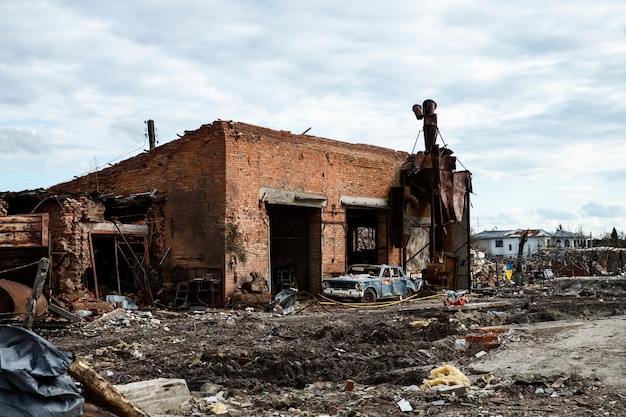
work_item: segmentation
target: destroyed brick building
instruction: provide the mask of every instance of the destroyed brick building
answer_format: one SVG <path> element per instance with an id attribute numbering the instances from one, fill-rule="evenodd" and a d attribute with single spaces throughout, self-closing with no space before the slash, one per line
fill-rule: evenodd
<path id="1" fill-rule="evenodd" d="M 412 274 L 425 274 L 435 285 L 452 288 L 469 288 L 469 194 L 471 189 L 469 172 L 457 173 L 452 151 L 437 146 L 415 155 L 371 145 L 354 144 L 229 121 L 217 120 L 164 145 L 153 147 L 132 158 L 65 183 L 34 192 L 0 194 L 8 216 L 23 213 L 45 213 L 49 218 L 52 291 L 68 303 L 90 294 L 100 298 L 112 293 L 139 293 L 146 302 L 172 303 L 192 292 L 195 299 L 211 306 L 224 305 L 238 288 L 255 277 L 262 277 L 273 294 L 288 286 L 316 295 L 321 290 L 321 277 L 343 273 L 348 265 L 356 262 L 401 264 Z"/>

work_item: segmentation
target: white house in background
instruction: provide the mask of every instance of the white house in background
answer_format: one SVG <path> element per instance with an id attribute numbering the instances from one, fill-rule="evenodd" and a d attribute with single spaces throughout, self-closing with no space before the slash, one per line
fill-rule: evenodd
<path id="1" fill-rule="evenodd" d="M 593 240 L 591 235 L 588 236 L 578 232 L 571 232 L 564 230 L 560 227 L 553 233 L 552 232 L 551 245 L 552 247 L 573 248 L 591 248 Z"/>
<path id="2" fill-rule="evenodd" d="M 519 246 L 524 233 L 528 231 L 527 240 L 524 245 L 522 256 L 529 257 L 536 253 L 540 250 L 548 248 L 551 244 L 552 235 L 544 230 L 538 229 L 519 229 L 515 230 L 502 230 L 484 231 L 474 235 L 472 237 L 479 249 L 487 254 L 487 256 L 494 256 L 508 258 L 514 258 L 518 256 Z"/>
<path id="3" fill-rule="evenodd" d="M 560 227 L 553 233 L 549 233 L 541 229 L 494 230 L 481 232 L 472 236 L 472 238 L 480 250 L 485 252 L 486 256 L 513 257 L 517 257 L 520 243 L 523 234 L 528 231 L 527 241 L 524 246 L 523 253 L 523 257 L 529 257 L 536 253 L 540 250 L 552 247 L 559 247 L 567 249 L 582 248 L 592 248 L 592 237 L 579 233 L 575 233 L 564 230 Z"/>

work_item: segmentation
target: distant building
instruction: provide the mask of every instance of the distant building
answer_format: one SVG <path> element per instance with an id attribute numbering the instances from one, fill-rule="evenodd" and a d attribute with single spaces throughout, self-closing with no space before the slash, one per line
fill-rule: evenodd
<path id="1" fill-rule="evenodd" d="M 528 231 L 527 241 L 525 242 L 523 250 L 523 257 L 529 257 L 541 250 L 549 247 L 551 240 L 551 234 L 541 229 L 518 229 L 516 230 L 502 230 L 484 231 L 476 234 L 472 237 L 479 249 L 487 254 L 487 256 L 508 257 L 517 257 L 521 240 L 524 232 Z"/>
<path id="2" fill-rule="evenodd" d="M 591 237 L 580 233 L 569 232 L 560 228 L 554 233 L 550 233 L 540 229 L 495 230 L 481 232 L 472 236 L 476 246 L 488 256 L 505 257 L 517 257 L 521 240 L 524 233 L 528 231 L 527 240 L 524 245 L 522 256 L 527 258 L 535 254 L 540 250 L 553 247 L 570 248 L 587 248 L 591 247 Z"/>
<path id="3" fill-rule="evenodd" d="M 555 247 L 572 248 L 592 248 L 592 239 L 591 235 L 587 236 L 579 232 L 572 232 L 564 230 L 560 226 L 552 235 L 551 246 Z"/>

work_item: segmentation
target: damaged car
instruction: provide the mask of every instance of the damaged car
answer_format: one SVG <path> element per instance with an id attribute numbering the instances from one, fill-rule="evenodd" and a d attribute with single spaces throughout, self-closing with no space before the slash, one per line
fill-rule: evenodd
<path id="1" fill-rule="evenodd" d="M 379 299 L 411 297 L 421 289 L 422 279 L 409 278 L 402 267 L 383 264 L 379 265 L 371 264 L 354 264 L 341 276 L 322 279 L 323 294 L 332 298 L 356 299 L 366 303 L 374 302 Z"/>

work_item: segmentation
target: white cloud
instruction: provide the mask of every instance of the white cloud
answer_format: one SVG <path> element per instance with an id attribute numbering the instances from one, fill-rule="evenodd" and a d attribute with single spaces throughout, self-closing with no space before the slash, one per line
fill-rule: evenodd
<path id="1" fill-rule="evenodd" d="M 500 3 L 492 0 L 448 0 L 427 5 L 397 0 L 344 4 L 326 0 L 292 2 L 221 1 L 95 2 L 6 0 L 0 3 L 0 85 L 0 190 L 17 190 L 49 186 L 89 170 L 94 157 L 103 163 L 141 151 L 145 143 L 144 120 L 155 119 L 160 144 L 177 138 L 176 134 L 219 119 L 231 119 L 297 133 L 311 127 L 311 134 L 341 140 L 385 146 L 406 151 L 423 149 L 421 140 L 416 140 L 421 124 L 412 116 L 411 105 L 432 97 L 437 103 L 442 140 L 454 151 L 461 165 L 474 173 L 474 214 L 488 228 L 554 227 L 556 221 L 593 228 L 626 229 L 624 212 L 608 219 L 587 205 L 591 200 L 601 207 L 623 207 L 626 149 L 622 144 L 626 123 L 626 71 L 622 62 L 626 43 L 626 3 L 615 0 Z"/>

